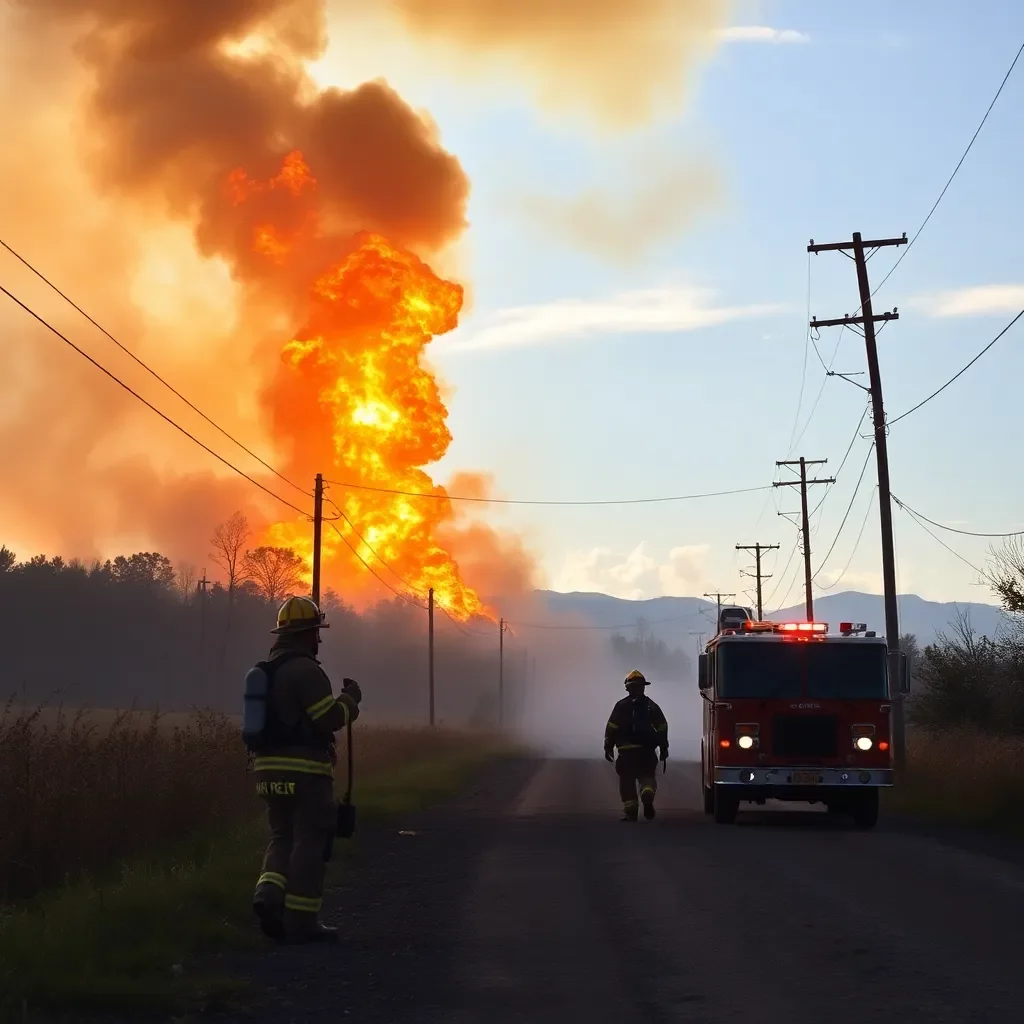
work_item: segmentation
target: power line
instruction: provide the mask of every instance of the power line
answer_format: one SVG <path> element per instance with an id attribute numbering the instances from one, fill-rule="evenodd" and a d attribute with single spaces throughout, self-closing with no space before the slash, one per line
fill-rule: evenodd
<path id="1" fill-rule="evenodd" d="M 867 406 L 865 406 L 847 449 L 835 474 L 837 481 L 841 473 L 856 441 L 859 436 L 861 427 L 867 414 Z M 811 517 L 816 514 L 834 488 L 828 488 L 811 513 Z"/>
<path id="2" fill-rule="evenodd" d="M 800 388 L 797 405 L 790 437 L 789 450 L 787 454 L 791 454 L 798 442 L 794 440 L 799 420 L 805 390 L 809 347 L 811 339 L 810 317 L 811 299 L 811 262 L 810 253 L 808 253 L 807 276 L 807 314 L 806 321 L 808 325 L 805 334 L 805 344 Z M 815 344 L 815 352 L 817 348 Z"/>
<path id="3" fill-rule="evenodd" d="M 798 535 L 785 566 L 782 571 L 778 576 L 778 580 L 771 594 L 764 603 L 767 605 L 771 604 L 776 594 L 779 590 L 799 547 L 799 537 Z M 789 590 L 785 594 L 788 597 Z M 790 589 L 793 587 L 791 583 Z"/>
<path id="4" fill-rule="evenodd" d="M 831 584 L 816 584 L 819 590 L 832 590 L 844 578 L 852 563 L 860 544 L 871 511 L 873 506 L 875 494 L 877 493 L 877 484 L 873 488 L 858 535 L 848 561 L 839 575 Z"/>
<path id="5" fill-rule="evenodd" d="M 388 561 L 381 556 L 358 530 L 347 515 L 333 499 L 327 498 L 328 502 L 338 511 L 340 518 L 346 522 L 355 535 L 374 557 L 417 597 L 423 598 L 422 590 L 411 583 L 393 568 Z M 479 631 L 468 630 L 457 620 L 453 616 L 435 594 L 435 605 L 452 623 L 460 632 L 467 636 L 473 635 L 478 636 L 487 635 Z M 391 588 L 393 592 L 398 593 L 395 588 Z M 370 568 L 364 560 L 363 564 Z M 354 551 L 349 543 L 350 549 Z"/>
<path id="6" fill-rule="evenodd" d="M 888 421 L 888 425 L 891 426 L 915 412 L 938 395 L 954 382 L 995 345 L 1000 338 L 1009 331 L 1024 314 L 1023 308 L 1002 330 L 957 373 L 933 393 L 903 413 L 893 419 Z"/>
<path id="7" fill-rule="evenodd" d="M 649 504 L 728 496 L 770 490 L 770 485 L 710 492 L 645 498 L 590 500 L 538 500 L 495 498 L 431 492 L 415 491 L 334 480 L 325 480 L 330 484 L 343 488 L 421 498 L 491 504 L 537 506 L 603 506 Z"/>
<path id="8" fill-rule="evenodd" d="M 204 450 L 233 471 L 273 498 L 307 518 L 311 518 L 310 514 L 279 495 L 233 464 L 204 443 L 142 396 L 68 338 L 55 327 L 0 284 L 0 291 L 47 329 L 131 395 Z"/>
<path id="9" fill-rule="evenodd" d="M 811 577 L 812 581 L 821 571 L 833 552 L 845 526 L 862 483 L 869 460 L 874 448 L 873 443 L 867 451 L 863 466 L 848 507 L 831 545 L 827 553 Z"/>
<path id="10" fill-rule="evenodd" d="M 0 247 L 4 248 L 119 348 L 191 409 L 223 435 L 258 462 L 271 473 L 300 492 L 308 495 L 308 491 L 287 477 L 238 440 L 195 405 L 178 390 L 121 342 L 30 262 L 0 237 Z"/>
<path id="11" fill-rule="evenodd" d="M 941 202 L 972 148 L 1020 57 L 1024 50 L 1024 44 L 1022 44 L 1012 61 L 993 98 L 961 157 L 932 207 L 905 249 L 871 294 L 873 297 L 886 282 L 908 253 L 922 232 Z"/>
<path id="12" fill-rule="evenodd" d="M 798 447 L 813 419 L 829 379 L 834 375 L 832 371 L 843 336 L 845 325 L 840 330 L 831 358 L 827 366 L 822 362 L 825 374 L 809 414 L 799 435 L 791 445 L 789 455 Z M 817 353 L 817 345 L 814 349 Z"/>
<path id="13" fill-rule="evenodd" d="M 903 510 L 908 513 L 913 521 L 939 544 L 958 559 L 983 576 L 984 574 L 979 568 L 957 552 L 929 529 L 924 523 L 920 521 L 914 513 L 907 507 L 894 498 Z"/>
<path id="14" fill-rule="evenodd" d="M 947 526 L 930 519 L 912 508 L 893 494 L 892 499 L 901 507 L 916 517 L 942 530 L 966 536 L 985 538 L 1006 538 L 1020 536 L 1024 536 L 1024 530 L 1000 532 L 976 532 L 963 530 Z"/>
<path id="15" fill-rule="evenodd" d="M 361 563 L 375 578 L 400 599 L 421 609 L 426 610 L 414 598 L 401 592 L 376 572 L 372 567 L 360 554 L 356 548 L 352 545 L 333 521 L 327 521 L 331 527 L 343 542 Z"/>
<path id="16" fill-rule="evenodd" d="M 638 620 L 626 624 L 606 625 L 568 625 L 510 622 L 506 619 L 506 624 L 522 629 L 530 629 L 564 631 L 602 631 L 629 629 L 637 626 Z M 645 625 L 652 626 L 693 618 L 693 612 L 686 614 L 653 621 L 645 621 Z"/>
<path id="17" fill-rule="evenodd" d="M 422 600 L 423 595 L 421 590 L 413 585 L 394 569 L 370 544 L 362 533 L 358 530 L 344 511 L 333 499 L 327 498 L 328 503 L 336 509 L 340 517 L 349 527 L 359 540 L 375 558 L 397 578 L 400 582 Z"/>

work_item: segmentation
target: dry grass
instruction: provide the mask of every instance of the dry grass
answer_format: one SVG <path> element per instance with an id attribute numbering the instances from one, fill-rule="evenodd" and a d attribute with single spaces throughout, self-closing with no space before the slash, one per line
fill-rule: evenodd
<path id="1" fill-rule="evenodd" d="M 62 1009 L 78 1020 L 84 1011 L 120 1009 L 138 1015 L 145 1011 L 208 1007 L 236 990 L 237 981 L 204 973 L 200 953 L 259 942 L 249 904 L 267 834 L 261 806 L 248 780 L 235 795 L 235 777 L 245 778 L 236 726 L 225 722 L 222 734 L 201 723 L 186 726 L 193 751 L 200 735 L 213 745 L 202 754 L 211 765 L 223 757 L 233 766 L 223 788 L 208 770 L 197 775 L 212 786 L 199 785 L 192 794 L 196 831 L 111 868 L 101 880 L 91 877 L 47 890 L 0 912 L 0 1019 L 36 1020 L 39 1011 Z M 507 748 L 493 737 L 466 731 L 357 727 L 355 732 L 356 776 L 355 801 L 359 810 L 358 845 L 367 822 L 386 821 L 428 805 L 463 786 L 487 759 Z M 133 733 L 122 725 L 106 734 L 73 741 L 95 762 L 112 742 L 135 750 L 149 741 L 149 759 L 159 764 L 176 759 L 174 734 Z M 18 732 L 35 723 L 6 727 L 33 751 L 46 742 L 52 759 L 72 753 L 71 725 L 49 738 L 38 726 L 30 741 Z M 68 864 L 80 862 L 70 833 L 59 843 Z M 114 788 L 111 802 L 132 806 L 134 787 Z M 147 841 L 130 818 L 122 823 L 132 846 Z M 353 844 L 338 841 L 332 871 L 339 871 Z M 82 782 L 78 797 L 94 809 L 99 803 Z M 213 823 L 211 808 L 220 806 L 235 819 Z M 159 799 L 171 799 L 172 789 L 162 788 Z M 142 764 L 143 754 L 133 753 L 133 764 Z"/>
<path id="2" fill-rule="evenodd" d="M 917 729 L 909 734 L 906 778 L 890 793 L 890 805 L 895 810 L 936 822 L 950 822 L 1024 834 L 1024 738 L 993 736 L 970 728 L 930 732 Z"/>
<path id="3" fill-rule="evenodd" d="M 236 719 L 204 711 L 185 716 L 142 715 L 132 712 L 65 712 L 53 707 L 26 712 L 9 705 L 0 716 L 0 888 L 0 903 L 6 903 L 89 873 L 101 872 L 136 854 L 158 850 L 212 826 L 239 820 L 259 809 Z M 422 762 L 453 748 L 457 733 L 426 730 L 357 727 L 354 741 L 357 781 L 412 762 Z M 344 783 L 344 747 L 342 743 L 339 782 Z"/>

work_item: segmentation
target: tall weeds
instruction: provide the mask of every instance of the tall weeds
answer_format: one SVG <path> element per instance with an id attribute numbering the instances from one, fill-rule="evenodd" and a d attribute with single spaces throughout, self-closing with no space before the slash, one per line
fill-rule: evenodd
<path id="1" fill-rule="evenodd" d="M 201 831 L 261 812 L 236 721 L 209 710 L 168 717 L 130 712 L 64 712 L 58 708 L 17 709 L 10 703 L 0 711 L 0 905 L 89 873 L 101 872 L 134 855 L 157 852 Z M 450 751 L 459 734 L 441 730 L 367 727 L 360 723 L 353 729 L 357 803 L 359 781 Z M 345 742 L 342 734 L 339 750 L 338 786 L 345 786 Z"/>

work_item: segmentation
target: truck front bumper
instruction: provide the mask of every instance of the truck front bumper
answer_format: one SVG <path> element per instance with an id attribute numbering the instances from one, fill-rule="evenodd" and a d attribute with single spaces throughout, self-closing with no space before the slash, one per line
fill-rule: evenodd
<path id="1" fill-rule="evenodd" d="M 794 767 L 762 766 L 745 767 L 715 767 L 714 780 L 715 785 L 765 788 L 788 787 L 811 790 L 827 787 L 838 787 L 852 789 L 893 786 L 893 773 L 892 769 L 860 769 L 852 767 Z"/>

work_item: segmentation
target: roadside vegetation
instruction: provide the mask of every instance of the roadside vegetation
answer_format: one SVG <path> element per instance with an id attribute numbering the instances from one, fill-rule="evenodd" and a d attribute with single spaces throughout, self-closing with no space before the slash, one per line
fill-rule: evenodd
<path id="1" fill-rule="evenodd" d="M 998 637 L 979 636 L 963 616 L 937 642 L 919 651 L 914 637 L 902 638 L 911 663 L 912 693 L 908 703 L 908 760 L 906 777 L 891 795 L 890 807 L 927 820 L 985 827 L 1024 836 L 1024 542 L 1017 538 L 991 553 L 986 578 L 1006 613 L 1005 627 Z"/>
<path id="2" fill-rule="evenodd" d="M 0 1018 L 35 1019 L 40 1011 L 142 1010 L 204 1004 L 235 991 L 235 981 L 192 969 L 202 953 L 260 944 L 250 913 L 251 892 L 266 841 L 265 826 L 234 723 L 220 715 L 198 714 L 174 725 L 130 715 L 68 717 L 9 713 L 0 726 L 0 808 L 4 904 L 0 909 Z M 356 802 L 361 826 L 422 808 L 453 792 L 502 745 L 491 735 L 466 731 L 356 727 Z M 338 840 L 336 858 L 344 858 L 351 845 Z M 344 785 L 344 747 L 340 753 L 339 787 Z"/>

